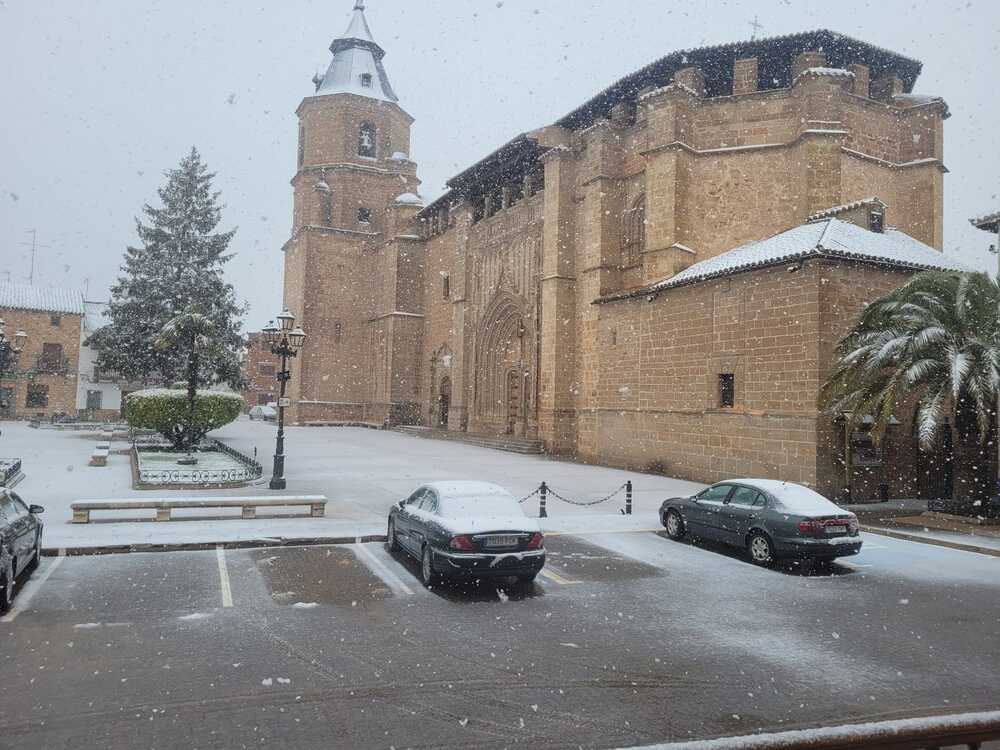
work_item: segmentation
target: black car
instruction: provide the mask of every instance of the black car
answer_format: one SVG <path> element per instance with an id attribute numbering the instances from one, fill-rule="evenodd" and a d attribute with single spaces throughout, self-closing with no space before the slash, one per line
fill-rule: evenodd
<path id="1" fill-rule="evenodd" d="M 463 578 L 472 579 L 511 577 L 525 583 L 532 582 L 545 563 L 544 537 L 538 521 L 527 516 L 512 495 L 497 485 L 481 482 L 444 482 L 424 486 L 391 508 L 388 523 L 388 544 L 393 551 L 405 551 L 421 562 L 421 579 L 429 587 L 444 578 Z"/>
<path id="2" fill-rule="evenodd" d="M 660 508 L 660 519 L 670 539 L 680 539 L 687 534 L 744 548 L 756 564 L 767 565 L 779 557 L 809 558 L 822 561 L 858 554 L 863 546 L 857 517 L 805 486 L 776 480 L 740 479 L 718 483 L 691 497 L 666 499 Z"/>
<path id="3" fill-rule="evenodd" d="M 27 506 L 17 494 L 5 488 L 0 488 L 0 613 L 6 612 L 12 604 L 15 582 L 22 574 L 29 573 L 38 566 L 41 556 L 41 545 L 43 525 L 36 517 L 45 510 L 38 505 Z"/>

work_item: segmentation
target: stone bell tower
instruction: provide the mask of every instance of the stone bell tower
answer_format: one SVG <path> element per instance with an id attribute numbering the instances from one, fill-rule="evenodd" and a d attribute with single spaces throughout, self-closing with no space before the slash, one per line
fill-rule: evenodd
<path id="1" fill-rule="evenodd" d="M 373 421 L 380 417 L 372 412 L 370 323 L 375 313 L 380 248 L 386 243 L 393 206 L 400 195 L 417 192 L 416 164 L 409 159 L 412 117 L 400 107 L 383 64 L 385 51 L 376 43 L 366 19 L 364 0 L 357 0 L 347 31 L 331 43 L 333 58 L 326 73 L 313 79 L 316 90 L 299 105 L 297 168 L 292 184 L 294 191 L 292 236 L 283 248 L 285 259 L 284 301 L 309 334 L 306 347 L 294 369 L 290 389 L 292 422 L 327 421 Z"/>

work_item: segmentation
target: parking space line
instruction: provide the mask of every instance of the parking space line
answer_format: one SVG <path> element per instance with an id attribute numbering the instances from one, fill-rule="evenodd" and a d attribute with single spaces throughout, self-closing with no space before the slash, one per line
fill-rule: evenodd
<path id="1" fill-rule="evenodd" d="M 364 544 L 356 544 L 350 546 L 368 567 L 374 573 L 388 586 L 393 593 L 408 596 L 414 595 L 414 591 L 400 578 L 392 571 Z"/>
<path id="2" fill-rule="evenodd" d="M 218 568 L 219 572 L 222 603 L 223 608 L 233 608 L 233 600 L 224 547 L 220 545 L 216 547 Z"/>
<path id="3" fill-rule="evenodd" d="M 62 555 L 54 558 L 51 564 L 47 566 L 41 575 L 28 581 L 19 593 L 11 610 L 4 617 L 0 617 L 0 623 L 12 623 L 22 611 L 26 610 L 32 600 L 48 579 L 66 558 Z"/>
<path id="4" fill-rule="evenodd" d="M 552 570 L 551 568 L 545 567 L 540 572 L 540 574 L 555 583 L 561 585 L 573 585 L 582 583 L 581 581 L 571 580 Z"/>

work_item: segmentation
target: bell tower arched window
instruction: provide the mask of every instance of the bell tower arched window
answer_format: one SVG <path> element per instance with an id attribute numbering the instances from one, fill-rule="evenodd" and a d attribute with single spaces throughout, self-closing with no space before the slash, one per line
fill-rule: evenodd
<path id="1" fill-rule="evenodd" d="M 645 194 L 638 197 L 626 211 L 623 216 L 622 251 L 622 265 L 627 267 L 639 264 L 646 244 L 646 207 Z"/>
<path id="2" fill-rule="evenodd" d="M 362 123 L 359 130 L 358 145 L 358 155 L 367 158 L 376 158 L 377 153 L 376 148 L 376 139 L 377 133 L 375 125 L 367 121 Z"/>

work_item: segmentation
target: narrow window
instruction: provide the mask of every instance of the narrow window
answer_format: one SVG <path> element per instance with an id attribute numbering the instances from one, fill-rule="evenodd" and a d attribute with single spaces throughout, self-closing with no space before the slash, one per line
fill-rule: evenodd
<path id="1" fill-rule="evenodd" d="M 299 131 L 298 156 L 297 163 L 299 168 L 303 167 L 305 154 L 306 138 L 306 134 L 304 126 L 300 126 Z"/>
<path id="2" fill-rule="evenodd" d="M 38 359 L 38 365 L 37 369 L 42 372 L 51 373 L 59 372 L 63 364 L 63 348 L 61 344 L 43 343 L 42 352 Z"/>
<path id="3" fill-rule="evenodd" d="M 27 389 L 26 408 L 46 408 L 48 405 L 48 386 L 44 385 L 29 385 Z"/>
<path id="4" fill-rule="evenodd" d="M 343 331 L 343 327 L 341 322 L 337 321 L 334 325 L 334 340 L 339 343 L 342 339 Z"/>
<path id="5" fill-rule="evenodd" d="M 725 408 L 732 408 L 735 404 L 735 375 L 731 373 L 719 374 L 719 397 L 720 407 Z"/>
<path id="6" fill-rule="evenodd" d="M 61 327 L 61 315 L 56 314 L 52 314 L 50 317 L 51 326 L 56 327 Z"/>
<path id="7" fill-rule="evenodd" d="M 358 222 L 362 224 L 370 224 L 372 219 L 372 213 L 371 209 L 367 208 L 359 208 L 358 213 Z"/>
<path id="8" fill-rule="evenodd" d="M 333 195 L 328 189 L 327 191 L 320 191 L 320 205 L 322 226 L 330 227 L 333 226 Z"/>
<path id="9" fill-rule="evenodd" d="M 442 295 L 444 300 L 450 300 L 450 276 L 446 274 L 443 277 L 443 282 Z"/>
<path id="10" fill-rule="evenodd" d="M 261 363 L 259 366 L 259 375 L 267 377 L 274 377 L 276 373 L 276 369 L 274 364 Z"/>
<path id="11" fill-rule="evenodd" d="M 367 121 L 362 123 L 359 130 L 358 147 L 358 155 L 365 158 L 376 158 L 376 135 L 377 133 L 375 125 Z"/>
<path id="12" fill-rule="evenodd" d="M 625 213 L 623 219 L 622 250 L 622 264 L 627 267 L 637 265 L 641 259 L 641 255 L 645 248 L 646 239 L 645 202 L 645 196 L 641 195 Z"/>
<path id="13" fill-rule="evenodd" d="M 372 75 L 368 73 L 365 73 L 360 75 L 361 83 L 362 87 L 367 88 L 372 88 L 373 84 L 373 79 Z"/>

